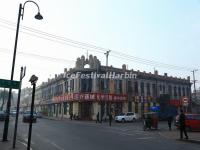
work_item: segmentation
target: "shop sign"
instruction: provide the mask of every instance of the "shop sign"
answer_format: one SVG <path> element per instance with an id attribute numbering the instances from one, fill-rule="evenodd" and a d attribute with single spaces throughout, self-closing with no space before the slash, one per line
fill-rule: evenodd
<path id="1" fill-rule="evenodd" d="M 113 101 L 111 102 L 125 101 L 127 100 L 127 96 L 126 95 L 116 94 L 112 94 L 96 93 L 69 93 L 71 94 L 66 94 L 59 96 L 55 96 L 53 99 L 54 102 L 72 101 Z"/>

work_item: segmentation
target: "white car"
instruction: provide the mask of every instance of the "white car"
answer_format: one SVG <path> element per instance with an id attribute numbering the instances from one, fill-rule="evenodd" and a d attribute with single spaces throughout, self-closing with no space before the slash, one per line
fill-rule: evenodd
<path id="1" fill-rule="evenodd" d="M 128 112 L 127 114 L 123 113 L 119 115 L 115 116 L 115 121 L 118 122 L 130 122 L 135 120 L 138 119 L 138 115 L 136 113 L 132 112 Z"/>

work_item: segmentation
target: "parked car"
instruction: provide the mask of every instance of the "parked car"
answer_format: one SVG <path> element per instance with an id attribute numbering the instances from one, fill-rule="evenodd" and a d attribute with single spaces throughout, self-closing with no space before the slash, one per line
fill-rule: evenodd
<path id="1" fill-rule="evenodd" d="M 10 113 L 11 116 L 14 117 L 16 116 L 16 110 L 11 110 Z"/>
<path id="2" fill-rule="evenodd" d="M 4 111 L 0 111 L 0 121 L 4 121 L 6 117 L 6 113 Z"/>
<path id="3" fill-rule="evenodd" d="M 200 131 L 200 114 L 185 114 L 186 118 L 185 121 L 186 129 L 190 131 L 192 131 L 196 130 Z M 179 116 L 180 115 L 176 116 L 175 121 L 175 127 L 176 125 L 178 129 L 179 127 Z"/>
<path id="4" fill-rule="evenodd" d="M 115 121 L 118 122 L 130 122 L 135 120 L 138 119 L 138 115 L 136 113 L 132 112 L 128 112 L 127 114 L 123 113 L 119 114 L 120 115 L 115 116 Z"/>
<path id="5" fill-rule="evenodd" d="M 30 111 L 25 111 L 23 115 L 23 122 L 26 123 L 30 122 L 31 118 L 30 119 L 31 113 Z M 35 123 L 36 123 L 37 117 L 37 116 L 36 112 L 33 112 L 33 118 L 32 122 Z"/>
<path id="6" fill-rule="evenodd" d="M 42 118 L 42 112 L 37 112 L 37 114 L 36 112 L 37 116 L 36 114 L 37 118 Z"/>

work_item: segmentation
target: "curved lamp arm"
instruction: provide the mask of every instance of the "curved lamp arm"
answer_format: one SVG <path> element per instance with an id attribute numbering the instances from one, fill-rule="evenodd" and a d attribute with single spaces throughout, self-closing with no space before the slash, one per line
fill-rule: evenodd
<path id="1" fill-rule="evenodd" d="M 26 3 L 30 2 L 35 4 L 36 5 L 38 9 L 38 13 L 36 14 L 35 18 L 40 20 L 43 19 L 42 15 L 40 14 L 40 10 L 39 5 L 35 2 L 31 0 L 27 0 L 29 1 L 24 2 L 22 9 L 21 7 L 22 11 L 22 15 L 21 13 L 22 19 L 23 21 L 24 11 Z"/>

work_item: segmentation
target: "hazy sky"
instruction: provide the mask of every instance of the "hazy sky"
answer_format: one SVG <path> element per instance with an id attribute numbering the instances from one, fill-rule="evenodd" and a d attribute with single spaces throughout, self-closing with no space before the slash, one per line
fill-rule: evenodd
<path id="1" fill-rule="evenodd" d="M 24 20 L 21 20 L 15 71 L 15 80 L 19 79 L 20 66 L 27 66 L 27 74 L 22 86 L 29 86 L 28 80 L 33 73 L 39 77 L 38 84 L 52 77 L 57 73 L 62 73 L 65 68 L 74 67 L 75 59 L 82 55 L 86 55 L 87 50 L 92 54 L 97 56 L 103 65 L 105 65 L 105 55 L 103 53 L 96 53 L 96 49 L 75 47 L 69 46 L 73 43 L 49 37 L 49 40 L 43 39 L 48 37 L 37 33 L 24 30 L 24 26 L 39 30 L 69 39 L 98 46 L 107 49 L 111 49 L 109 60 L 109 64 L 119 68 L 123 64 L 127 64 L 129 69 L 153 72 L 154 68 L 158 70 L 160 75 L 166 72 L 170 75 L 185 78 L 192 75 L 191 70 L 199 68 L 200 46 L 200 0 L 56 0 L 35 0 L 40 7 L 41 13 L 44 18 L 42 21 L 35 20 L 34 16 L 37 12 L 37 7 L 28 2 L 25 8 Z M 0 41 L 0 78 L 10 79 L 12 55 L 14 45 L 16 24 L 19 6 L 19 3 L 24 3 L 24 0 L 2 0 L 0 3 Z M 137 57 L 185 68 L 180 68 L 170 69 L 171 67 L 158 66 L 148 62 L 144 66 L 144 60 L 140 61 L 124 59 L 112 56 L 113 55 L 121 57 L 121 55 L 117 55 L 116 51 Z M 200 70 L 196 75 L 197 80 L 199 80 Z"/>

